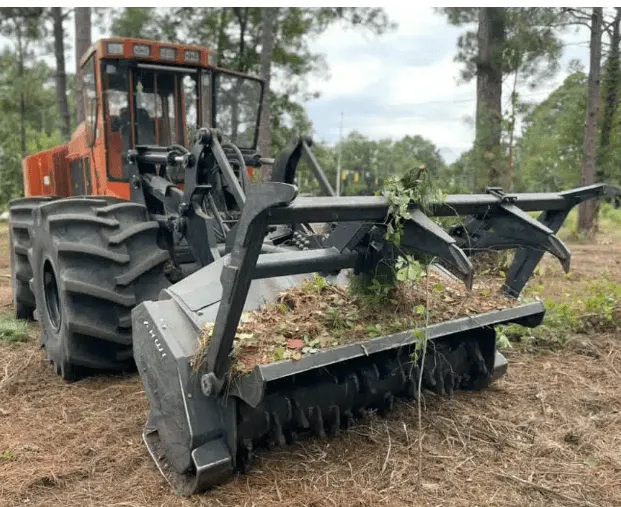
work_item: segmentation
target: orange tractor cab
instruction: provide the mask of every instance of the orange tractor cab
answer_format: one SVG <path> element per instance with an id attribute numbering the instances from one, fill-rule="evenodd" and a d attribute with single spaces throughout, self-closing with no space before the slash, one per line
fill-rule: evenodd
<path id="1" fill-rule="evenodd" d="M 224 137 L 237 145 L 242 152 L 253 153 L 257 145 L 258 127 L 263 86 L 259 79 L 218 68 L 210 63 L 212 56 L 208 49 L 191 45 L 168 44 L 138 39 L 109 38 L 95 43 L 80 61 L 84 98 L 85 120 L 78 127 L 67 144 L 26 157 L 23 162 L 25 196 L 55 195 L 62 197 L 82 195 L 107 195 L 130 199 L 130 188 L 127 153 L 138 145 L 155 145 L 167 147 L 175 144 L 190 147 L 198 126 L 215 126 Z M 251 174 L 254 168 L 251 164 L 248 169 Z"/>

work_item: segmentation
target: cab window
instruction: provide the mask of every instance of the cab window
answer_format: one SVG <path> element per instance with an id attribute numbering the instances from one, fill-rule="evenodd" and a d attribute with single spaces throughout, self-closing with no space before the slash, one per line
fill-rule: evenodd
<path id="1" fill-rule="evenodd" d="M 127 68 L 121 68 L 116 61 L 107 62 L 103 61 L 102 70 L 104 108 L 106 132 L 108 174 L 111 179 L 124 179 L 124 162 L 127 152 L 132 146 L 131 120 L 129 111 L 128 80 Z"/>
<path id="2" fill-rule="evenodd" d="M 82 77 L 83 92 L 85 111 L 85 121 L 88 145 L 92 145 L 97 136 L 97 94 L 95 68 L 95 55 L 92 55 L 82 69 L 81 75 Z"/>

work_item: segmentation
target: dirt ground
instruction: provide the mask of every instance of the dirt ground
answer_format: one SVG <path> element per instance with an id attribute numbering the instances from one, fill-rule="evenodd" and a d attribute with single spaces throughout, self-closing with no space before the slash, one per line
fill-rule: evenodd
<path id="1" fill-rule="evenodd" d="M 251 472 L 205 494 L 186 499 L 174 495 L 152 463 L 140 438 L 148 407 L 138 376 L 98 377 L 68 385 L 55 376 L 37 345 L 37 331 L 33 326 L 32 342 L 13 344 L 0 342 L 0 506 L 115 506 L 134 507 L 183 506 L 287 506 L 387 507 L 407 505 L 436 506 L 621 506 L 621 357 L 617 336 L 603 335 L 574 338 L 562 352 L 531 354 L 514 350 L 509 352 L 509 374 L 484 393 L 456 393 L 451 399 L 426 397 L 420 432 L 416 405 L 401 402 L 387 419 L 373 415 L 335 439 L 303 439 L 300 443 L 262 453 Z M 621 282 L 621 240 L 602 237 L 592 245 L 570 244 L 574 259 L 571 276 L 565 277 L 555 260 L 545 258 L 543 273 L 536 283 L 544 283 L 546 293 L 579 292 L 580 283 L 605 273 Z M 5 229 L 0 230 L 0 311 L 11 310 Z"/>

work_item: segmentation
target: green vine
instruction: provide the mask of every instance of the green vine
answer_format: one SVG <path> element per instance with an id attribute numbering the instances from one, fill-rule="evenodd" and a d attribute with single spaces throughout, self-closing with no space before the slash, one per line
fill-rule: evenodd
<path id="1" fill-rule="evenodd" d="M 388 202 L 387 239 L 397 246 L 401 244 L 404 222 L 411 217 L 409 209 L 414 205 L 424 213 L 432 212 L 432 203 L 437 202 L 443 202 L 447 196 L 435 187 L 428 173 L 422 165 L 417 169 L 412 169 L 401 177 L 391 176 L 386 183 L 382 193 Z"/>

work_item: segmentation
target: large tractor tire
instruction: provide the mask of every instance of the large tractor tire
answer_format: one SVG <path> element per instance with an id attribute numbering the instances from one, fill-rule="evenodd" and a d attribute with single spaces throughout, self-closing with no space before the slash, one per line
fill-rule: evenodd
<path id="1" fill-rule="evenodd" d="M 9 240 L 10 262 L 11 282 L 15 315 L 17 319 L 33 320 L 33 313 L 35 309 L 35 297 L 29 285 L 33 275 L 31 266 L 28 257 L 28 250 L 31 246 L 30 228 L 33 223 L 33 211 L 41 205 L 56 199 L 56 197 L 47 196 L 29 197 L 12 200 L 9 206 Z"/>
<path id="2" fill-rule="evenodd" d="M 28 254 L 34 273 L 32 285 L 37 307 L 35 314 L 41 328 L 41 345 L 46 349 L 48 358 L 55 366 L 57 373 L 67 380 L 75 380 L 94 372 L 132 370 L 135 366 L 132 349 L 131 309 L 144 300 L 157 300 L 160 290 L 170 285 L 164 270 L 170 254 L 158 246 L 158 223 L 149 220 L 147 210 L 143 205 L 112 198 L 80 198 L 61 199 L 41 206 L 35 211 L 32 232 L 33 242 Z"/>

